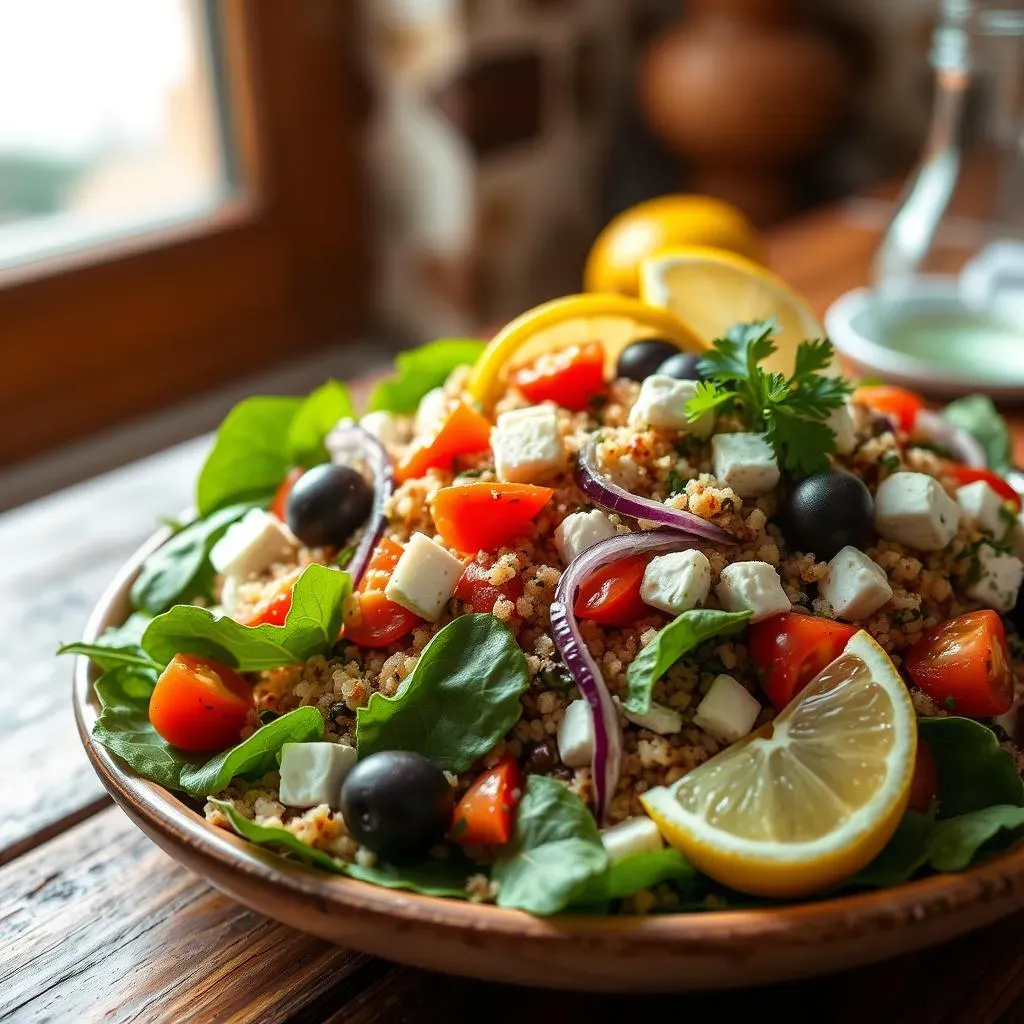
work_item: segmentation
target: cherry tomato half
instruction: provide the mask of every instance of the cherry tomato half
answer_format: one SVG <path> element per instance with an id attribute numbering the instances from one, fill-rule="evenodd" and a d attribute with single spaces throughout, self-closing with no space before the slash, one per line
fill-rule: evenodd
<path id="1" fill-rule="evenodd" d="M 359 615 L 346 622 L 344 628 L 344 637 L 359 647 L 378 648 L 385 647 L 404 636 L 422 620 L 411 611 L 386 598 L 384 590 L 404 549 L 398 542 L 385 538 L 378 543 L 355 597 L 359 607 Z"/>
<path id="2" fill-rule="evenodd" d="M 926 406 L 923 399 L 915 393 L 907 389 L 891 385 L 858 386 L 853 395 L 853 401 L 867 406 L 875 411 L 891 417 L 895 420 L 900 430 L 907 434 L 912 433 L 918 412 Z"/>
<path id="3" fill-rule="evenodd" d="M 1003 624 L 997 612 L 987 609 L 961 615 L 926 632 L 907 652 L 904 663 L 911 680 L 939 705 L 958 714 L 974 717 L 998 716 L 1009 710 L 1013 700 L 1013 681 Z"/>
<path id="4" fill-rule="evenodd" d="M 973 467 L 947 461 L 943 466 L 943 470 L 957 481 L 960 486 L 980 481 L 986 482 L 1003 500 L 1012 502 L 1018 512 L 1021 508 L 1021 497 L 1007 481 L 991 470 L 985 468 Z"/>
<path id="5" fill-rule="evenodd" d="M 550 488 L 520 483 L 472 483 L 442 488 L 433 496 L 432 511 L 436 527 L 445 544 L 459 551 L 474 553 L 480 551 L 495 552 L 526 532 L 532 522 L 554 493 Z"/>
<path id="6" fill-rule="evenodd" d="M 762 688 L 774 707 L 780 711 L 829 664 L 838 657 L 857 630 L 854 626 L 807 614 L 789 612 L 773 616 L 750 626 L 749 643 L 751 656 L 764 673 Z"/>
<path id="7" fill-rule="evenodd" d="M 938 766 L 928 744 L 919 734 L 918 736 L 916 758 L 911 783 L 908 809 L 924 814 L 928 813 L 938 795 L 939 783 Z"/>
<path id="8" fill-rule="evenodd" d="M 288 498 L 295 484 L 306 472 L 302 467 L 296 467 L 289 471 L 276 490 L 269 509 L 270 513 L 282 522 L 286 522 L 286 508 Z"/>
<path id="9" fill-rule="evenodd" d="M 574 605 L 576 617 L 612 626 L 627 626 L 652 613 L 652 609 L 641 599 L 640 591 L 647 560 L 641 556 L 632 556 L 605 566 L 595 572 L 581 587 Z"/>
<path id="10" fill-rule="evenodd" d="M 522 794 L 522 775 L 516 760 L 510 755 L 506 755 L 492 768 L 486 771 L 476 779 L 454 809 L 451 839 L 463 845 L 503 845 L 511 840 L 513 825 L 513 814 Z"/>
<path id="11" fill-rule="evenodd" d="M 509 381 L 532 403 L 552 401 L 564 408 L 576 411 L 585 411 L 590 400 L 605 390 L 604 368 L 605 364 L 605 348 L 599 341 L 590 341 L 539 355 L 533 362 L 511 371 Z"/>
<path id="12" fill-rule="evenodd" d="M 284 624 L 292 603 L 293 582 L 289 582 L 262 604 L 256 608 L 252 615 L 243 624 L 250 626 L 257 626 L 266 624 L 280 626 Z"/>
<path id="13" fill-rule="evenodd" d="M 213 660 L 186 654 L 177 654 L 161 673 L 150 699 L 149 718 L 155 730 L 166 742 L 185 751 L 200 752 L 220 751 L 235 745 L 253 702 L 252 689 L 236 671 Z"/>
<path id="14" fill-rule="evenodd" d="M 468 564 L 454 591 L 454 596 L 468 603 L 474 612 L 491 613 L 498 598 L 505 598 L 514 603 L 524 594 L 524 585 L 521 577 L 517 574 L 501 584 L 493 584 L 488 579 L 491 569 L 474 561 Z"/>

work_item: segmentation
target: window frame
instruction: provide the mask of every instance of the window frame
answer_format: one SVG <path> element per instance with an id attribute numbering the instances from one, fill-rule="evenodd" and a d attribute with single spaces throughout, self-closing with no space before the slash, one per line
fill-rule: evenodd
<path id="1" fill-rule="evenodd" d="M 238 178 L 236 194 L 206 216 L 0 270 L 0 406 L 10 429 L 0 432 L 0 465 L 14 462 L 333 342 L 357 330 L 367 309 L 368 267 L 359 160 L 360 95 L 351 54 L 352 5 L 316 0 L 260 4 L 247 0 L 205 0 L 215 17 L 216 79 L 225 93 L 228 127 Z"/>

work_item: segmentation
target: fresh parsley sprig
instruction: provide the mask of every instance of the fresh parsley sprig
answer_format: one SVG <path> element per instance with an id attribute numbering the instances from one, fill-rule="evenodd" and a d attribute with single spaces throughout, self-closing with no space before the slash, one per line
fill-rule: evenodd
<path id="1" fill-rule="evenodd" d="M 736 412 L 748 430 L 764 434 L 776 453 L 781 468 L 803 476 L 828 467 L 828 455 L 835 451 L 835 434 L 826 422 L 832 410 L 840 407 L 853 388 L 844 379 L 823 374 L 832 359 L 832 344 L 826 339 L 803 341 L 797 348 L 792 376 L 765 369 L 763 363 L 778 350 L 773 338 L 777 328 L 773 320 L 734 325 L 723 338 L 717 339 L 698 366 L 706 379 L 697 383 L 696 393 L 685 409 L 691 423 L 708 413 Z"/>

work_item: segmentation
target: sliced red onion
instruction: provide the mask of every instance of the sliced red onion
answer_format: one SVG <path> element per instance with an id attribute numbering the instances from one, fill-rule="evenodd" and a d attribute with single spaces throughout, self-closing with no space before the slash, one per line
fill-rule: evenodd
<path id="1" fill-rule="evenodd" d="M 378 439 L 351 420 L 344 420 L 332 429 L 324 442 L 333 463 L 347 465 L 354 461 L 362 463 L 372 480 L 374 493 L 373 505 L 357 548 L 346 569 L 352 580 L 353 588 L 357 587 L 366 571 L 374 550 L 386 527 L 385 504 L 394 491 L 394 476 L 392 462 L 385 449 Z"/>
<path id="2" fill-rule="evenodd" d="M 929 410 L 921 410 L 916 413 L 913 435 L 935 444 L 947 450 L 956 461 L 972 467 L 983 468 L 987 467 L 987 457 L 982 447 L 972 435 L 946 420 L 940 413 Z"/>
<path id="3" fill-rule="evenodd" d="M 694 536 L 717 543 L 735 543 L 736 539 L 726 531 L 691 512 L 675 508 L 631 493 L 608 480 L 597 466 L 597 440 L 592 436 L 581 447 L 576 465 L 575 476 L 580 489 L 598 505 L 605 510 L 652 522 Z"/>
<path id="4" fill-rule="evenodd" d="M 562 574 L 550 610 L 553 639 L 562 659 L 591 710 L 594 729 L 594 751 L 592 767 L 598 820 L 603 821 L 615 792 L 621 766 L 622 742 L 618 711 L 601 673 L 585 644 L 573 609 L 581 587 L 597 570 L 608 564 L 639 553 L 664 553 L 690 549 L 697 546 L 695 539 L 669 530 L 652 530 L 617 536 L 593 545 L 572 561 Z"/>

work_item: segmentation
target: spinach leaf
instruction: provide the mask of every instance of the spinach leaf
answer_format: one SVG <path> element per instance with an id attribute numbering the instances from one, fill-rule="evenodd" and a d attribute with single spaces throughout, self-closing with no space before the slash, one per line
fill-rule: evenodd
<path id="1" fill-rule="evenodd" d="M 932 816 L 906 811 L 889 843 L 873 861 L 839 886 L 840 890 L 861 887 L 883 888 L 903 884 L 916 874 L 928 861 L 928 844 L 935 824 Z"/>
<path id="2" fill-rule="evenodd" d="M 1012 445 L 1007 424 L 988 395 L 974 394 L 955 400 L 943 408 L 941 416 L 973 436 L 985 451 L 988 466 L 997 472 L 1004 472 L 1012 467 Z"/>
<path id="3" fill-rule="evenodd" d="M 289 427 L 287 438 L 287 448 L 290 464 L 308 469 L 330 460 L 324 444 L 325 437 L 343 417 L 355 418 L 355 409 L 347 388 L 336 380 L 330 380 L 314 391 L 303 401 Z"/>
<path id="4" fill-rule="evenodd" d="M 132 667 L 138 669 L 158 669 L 162 667 L 148 656 L 142 648 L 134 644 L 115 646 L 98 642 L 93 644 L 81 642 L 76 642 L 63 645 L 58 649 L 57 654 L 72 654 L 87 656 L 104 671 L 120 667 Z"/>
<path id="5" fill-rule="evenodd" d="M 157 672 L 123 665 L 106 671 L 94 685 L 102 709 L 93 730 L 92 738 L 118 756 L 138 775 L 171 789 L 183 791 L 198 797 L 219 792 L 235 777 L 259 777 L 277 767 L 276 756 L 285 742 L 299 742 L 322 739 L 324 732 L 323 718 L 315 707 L 301 707 L 274 720 L 234 747 L 204 762 L 167 744 L 156 732 L 149 720 L 148 707 Z"/>
<path id="6" fill-rule="evenodd" d="M 177 601 L 194 597 L 204 589 L 200 581 L 204 568 L 209 568 L 208 557 L 211 549 L 233 523 L 256 505 L 252 502 L 245 502 L 223 508 L 182 528 L 147 559 L 131 589 L 132 606 L 155 615 L 164 611 Z M 212 570 L 207 574 L 212 577 Z"/>
<path id="7" fill-rule="evenodd" d="M 287 444 L 291 424 L 304 401 L 297 397 L 252 397 L 241 402 L 232 409 L 219 427 L 213 447 L 202 468 L 197 482 L 196 503 L 199 515 L 204 517 L 225 506 L 247 500 L 260 501 L 268 499 L 292 466 Z"/>
<path id="8" fill-rule="evenodd" d="M 628 897 L 666 882 L 680 883 L 687 890 L 697 877 L 696 871 L 676 849 L 667 848 L 662 850 L 639 853 L 609 865 L 606 871 L 590 880 L 574 904 L 581 906 L 597 903 L 604 903 Z"/>
<path id="9" fill-rule="evenodd" d="M 623 707 L 633 714 L 645 714 L 650 709 L 653 686 L 679 658 L 713 637 L 736 633 L 746 625 L 751 613 L 747 611 L 733 613 L 706 609 L 695 609 L 684 612 L 662 629 L 652 641 L 642 648 L 627 670 L 628 693 Z"/>
<path id="10" fill-rule="evenodd" d="M 313 563 L 305 569 L 293 587 L 291 607 L 282 626 L 265 624 L 254 627 L 244 626 L 226 616 L 216 617 L 206 609 L 189 605 L 177 605 L 151 621 L 143 637 L 143 648 L 157 662 L 164 666 L 176 653 L 189 653 L 210 657 L 243 671 L 259 671 L 302 662 L 328 648 L 338 637 L 342 623 L 343 604 L 351 589 L 350 578 L 346 573 Z"/>
<path id="11" fill-rule="evenodd" d="M 285 743 L 323 740 L 324 733 L 323 717 L 316 707 L 304 706 L 287 713 L 263 726 L 241 743 L 201 764 L 185 763 L 180 769 L 180 788 L 194 796 L 204 796 L 220 792 L 236 777 L 257 778 L 278 767 L 277 755 Z"/>
<path id="12" fill-rule="evenodd" d="M 452 371 L 458 366 L 473 364 L 486 347 L 486 343 L 476 340 L 451 339 L 436 341 L 398 354 L 395 359 L 396 374 L 378 383 L 370 396 L 369 407 L 372 411 L 382 410 L 398 413 L 413 413 L 424 395 L 432 389 L 443 385 Z"/>
<path id="13" fill-rule="evenodd" d="M 997 805 L 1024 806 L 1024 788 L 1011 756 L 1001 748 L 993 732 L 981 724 L 970 719 L 954 716 L 918 719 L 919 733 L 927 743 L 936 761 L 939 778 L 938 815 L 940 819 L 950 818 Z"/>
<path id="14" fill-rule="evenodd" d="M 487 752 L 518 722 L 522 712 L 520 697 L 530 683 L 525 657 L 509 628 L 491 614 L 471 614 L 458 617 L 431 638 L 414 669 L 393 698 L 374 692 L 366 706 L 357 710 L 356 737 L 360 758 L 381 750 L 410 750 L 421 754 L 448 770 L 461 773 Z"/>
<path id="15" fill-rule="evenodd" d="M 143 636 L 152 616 L 146 612 L 136 611 L 131 614 L 121 626 L 108 628 L 97 640 L 96 644 L 100 646 L 113 647 L 121 647 L 129 645 L 141 646 Z"/>
<path id="16" fill-rule="evenodd" d="M 966 868 L 985 845 L 1005 831 L 1012 832 L 1024 827 L 1024 807 L 1016 806 L 997 805 L 991 806 L 954 817 L 938 821 L 935 825 L 928 844 L 928 861 L 938 871 L 957 871 Z"/>
<path id="17" fill-rule="evenodd" d="M 457 857 L 442 860 L 428 860 L 419 864 L 398 866 L 383 864 L 367 867 L 341 861 L 303 842 L 285 828 L 263 826 L 240 815 L 229 802 L 214 800 L 210 802 L 225 814 L 238 834 L 249 841 L 292 855 L 303 863 L 336 874 L 345 875 L 389 888 L 402 889 L 430 895 L 452 898 L 467 898 L 466 882 L 472 866 L 463 858 Z"/>
<path id="18" fill-rule="evenodd" d="M 542 916 L 558 913 L 578 900 L 594 880 L 607 872 L 608 860 L 595 821 L 582 801 L 557 781 L 543 776 L 531 775 L 526 780 L 523 796 L 517 811 L 515 833 L 510 852 L 495 862 L 492 875 L 499 884 L 497 901 L 500 906 L 524 910 Z"/>

